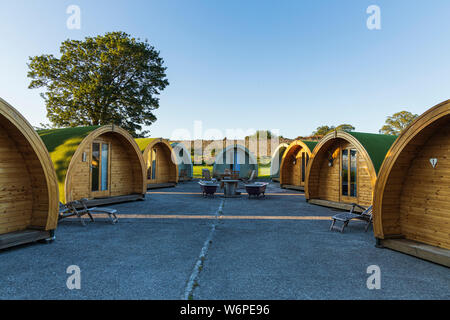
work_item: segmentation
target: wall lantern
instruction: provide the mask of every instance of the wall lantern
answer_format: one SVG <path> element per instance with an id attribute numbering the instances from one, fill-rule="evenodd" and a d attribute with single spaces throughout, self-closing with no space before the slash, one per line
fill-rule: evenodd
<path id="1" fill-rule="evenodd" d="M 334 159 L 332 153 L 328 151 L 329 156 L 328 157 L 328 166 L 331 167 L 333 166 L 333 163 Z"/>
<path id="2" fill-rule="evenodd" d="M 82 155 L 82 162 L 87 162 L 87 156 L 86 152 L 83 152 Z"/>
<path id="3" fill-rule="evenodd" d="M 431 157 L 430 162 L 433 167 L 433 168 L 437 168 L 436 167 L 438 160 L 437 158 L 432 158 Z"/>

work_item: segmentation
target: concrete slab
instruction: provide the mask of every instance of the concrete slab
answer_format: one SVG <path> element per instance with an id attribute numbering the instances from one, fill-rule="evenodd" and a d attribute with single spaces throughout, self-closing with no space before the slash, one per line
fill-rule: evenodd
<path id="1" fill-rule="evenodd" d="M 307 204 L 302 192 L 280 189 L 276 182 L 268 186 L 266 199 L 249 199 L 244 195 L 237 199 L 203 198 L 196 180 L 178 184 L 176 188 L 148 191 L 146 200 L 110 205 L 118 210 L 121 218 L 117 225 L 111 225 L 107 219 L 98 219 L 84 228 L 77 220 L 68 220 L 60 223 L 54 243 L 49 245 L 38 244 L 21 246 L 0 251 L 0 299 L 178 299 L 186 295 L 186 287 L 199 261 L 199 256 L 204 256 L 193 291 L 193 299 L 450 299 L 450 269 L 387 249 L 376 249 L 372 231 L 364 233 L 364 222 L 351 222 L 344 234 L 328 231 L 330 223 L 329 218 L 338 210 Z M 69 265 L 77 265 L 81 268 L 82 290 L 68 290 L 65 284 L 69 275 L 65 271 Z M 380 266 L 381 273 L 381 290 L 367 290 L 367 268 L 372 265 Z M 222 202 L 222 219 L 216 221 L 215 217 Z"/>

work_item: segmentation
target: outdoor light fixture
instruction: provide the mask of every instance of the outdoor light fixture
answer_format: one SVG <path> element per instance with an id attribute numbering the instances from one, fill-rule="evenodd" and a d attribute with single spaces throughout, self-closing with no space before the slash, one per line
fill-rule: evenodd
<path id="1" fill-rule="evenodd" d="M 333 166 L 333 164 L 334 158 L 333 160 L 333 155 L 329 150 L 328 153 L 328 166 L 331 167 Z"/>
<path id="2" fill-rule="evenodd" d="M 437 158 L 432 158 L 431 157 L 430 162 L 434 169 L 436 167 L 438 160 Z"/>
<path id="3" fill-rule="evenodd" d="M 82 157 L 82 162 L 86 162 L 87 160 L 87 156 L 86 152 L 83 152 Z"/>

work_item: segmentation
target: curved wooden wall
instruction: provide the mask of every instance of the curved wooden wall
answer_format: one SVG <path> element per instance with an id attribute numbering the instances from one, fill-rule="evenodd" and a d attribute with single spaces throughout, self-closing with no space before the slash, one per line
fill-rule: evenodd
<path id="1" fill-rule="evenodd" d="M 296 159 L 298 162 L 297 156 L 304 150 L 310 158 L 312 152 L 309 148 L 302 140 L 297 140 L 292 142 L 285 151 L 282 158 L 280 169 L 280 185 L 288 185 L 301 186 L 301 177 L 298 175 L 301 175 L 301 169 L 293 164 L 293 159 Z M 299 160 L 301 161 L 301 157 Z M 298 164 L 301 165 L 301 163 Z"/>
<path id="2" fill-rule="evenodd" d="M 162 139 L 156 139 L 149 143 L 146 147 L 143 153 L 143 156 L 145 164 L 145 169 L 146 185 L 151 184 L 178 183 L 179 179 L 179 175 L 178 174 L 179 170 L 176 161 L 176 156 L 170 143 L 166 140 L 161 138 Z M 149 162 L 149 153 L 153 148 L 157 148 L 157 174 L 156 179 L 148 179 L 147 170 L 150 166 Z"/>
<path id="3" fill-rule="evenodd" d="M 111 144 L 110 166 L 109 197 L 119 196 L 133 194 L 141 194 L 145 195 L 146 191 L 145 182 L 145 164 L 140 150 L 132 136 L 125 130 L 117 126 L 111 125 L 105 125 L 91 132 L 80 144 L 72 157 L 67 171 L 65 183 L 65 198 L 66 202 L 77 200 L 84 198 L 90 198 L 91 189 L 90 166 L 90 161 L 82 161 L 83 153 L 86 153 L 88 160 L 92 150 L 92 143 L 99 139 Z"/>
<path id="4" fill-rule="evenodd" d="M 375 189 L 374 202 L 374 232 L 376 237 L 382 239 L 402 237 L 442 248 L 450 249 L 450 99 L 430 109 L 422 115 L 403 132 L 392 146 L 380 170 Z M 437 164 L 434 169 L 429 159 L 437 159 Z"/>
<path id="5" fill-rule="evenodd" d="M 341 148 L 351 147 L 357 150 L 358 154 L 357 163 L 358 176 L 357 191 L 357 198 L 352 201 L 364 206 L 369 206 L 372 204 L 373 192 L 377 177 L 376 172 L 370 157 L 362 144 L 352 135 L 344 131 L 334 131 L 324 136 L 316 146 L 311 154 L 309 163 L 307 169 L 305 185 L 305 196 L 307 200 L 314 199 L 326 200 L 338 203 L 348 203 L 341 200 L 340 183 L 340 176 L 341 172 L 340 165 L 340 152 Z M 333 166 L 329 167 L 329 159 L 331 155 L 333 159 Z"/>
<path id="6" fill-rule="evenodd" d="M 27 229 L 50 230 L 56 229 L 59 209 L 57 180 L 54 168 L 46 147 L 39 136 L 22 115 L 4 100 L 0 99 L 0 231 L 0 235 Z"/>

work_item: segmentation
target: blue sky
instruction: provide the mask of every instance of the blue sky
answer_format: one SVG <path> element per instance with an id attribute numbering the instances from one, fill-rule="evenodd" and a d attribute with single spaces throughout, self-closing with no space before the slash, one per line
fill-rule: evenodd
<path id="1" fill-rule="evenodd" d="M 14 1 L 0 0 L 0 38 L 2 43 L 0 53 L 0 96 L 18 109 L 32 124 L 47 123 L 45 105 L 37 90 L 28 90 L 27 65 L 28 56 L 53 53 L 57 56 L 60 43 L 67 38 L 77 39 L 120 30 L 149 41 L 159 50 L 168 68 L 167 73 L 170 84 L 160 97 L 160 109 L 155 112 L 159 120 L 150 127 L 151 135 L 170 137 L 175 129 L 193 130 L 195 120 L 202 120 L 204 129 L 279 129 L 282 135 L 291 138 L 309 134 L 320 125 L 353 124 L 359 132 L 378 132 L 388 115 L 405 109 L 419 114 L 436 104 L 449 98 L 450 82 L 449 72 L 450 68 L 450 0 L 419 1 L 335 0 L 299 1 L 234 1 L 183 0 L 133 1 L 82 1 L 78 0 Z M 81 8 L 81 30 L 66 29 L 66 8 L 73 3 Z M 368 30 L 366 8 L 373 3 L 381 8 L 381 30 Z"/>

